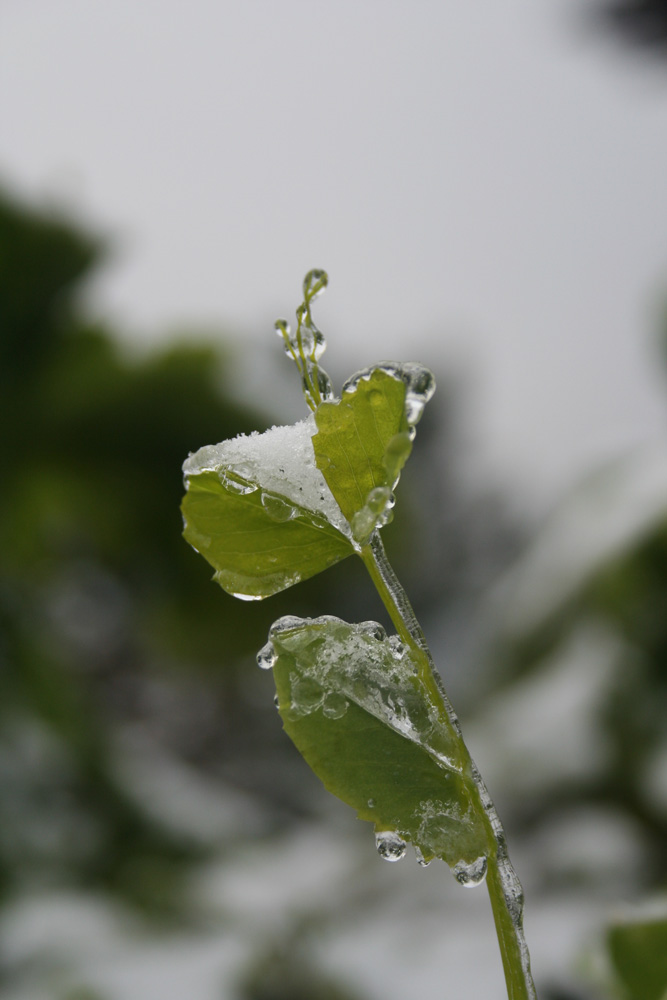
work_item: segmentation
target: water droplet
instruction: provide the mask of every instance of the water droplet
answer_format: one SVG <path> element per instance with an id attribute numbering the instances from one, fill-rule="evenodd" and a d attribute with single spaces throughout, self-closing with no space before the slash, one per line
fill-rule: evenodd
<path id="1" fill-rule="evenodd" d="M 290 689 L 291 699 L 290 714 L 293 719 L 309 715 L 321 706 L 325 697 L 325 692 L 321 685 L 314 679 L 309 677 L 300 677 L 295 674 L 290 676 L 291 687 Z"/>
<path id="2" fill-rule="evenodd" d="M 393 656 L 398 660 L 402 660 L 405 655 L 406 648 L 398 635 L 393 635 L 389 637 L 388 642 L 391 648 Z M 418 672 L 415 666 L 414 673 Z"/>
<path id="3" fill-rule="evenodd" d="M 323 269 L 312 269 L 306 275 L 303 282 L 303 291 L 305 302 L 310 302 L 320 295 L 328 285 L 328 275 Z"/>
<path id="4" fill-rule="evenodd" d="M 317 377 L 317 384 L 323 401 L 334 399 L 334 393 L 333 384 L 330 378 L 324 370 L 318 368 Z M 325 346 L 322 342 L 322 346 L 318 346 L 315 351 L 315 357 L 318 358 L 324 352 Z"/>
<path id="5" fill-rule="evenodd" d="M 356 512 L 351 521 L 353 536 L 359 544 L 365 544 L 372 532 L 377 528 L 382 527 L 391 521 L 393 517 L 393 508 L 395 504 L 395 498 L 389 487 L 376 487 L 369 491 L 364 506 Z"/>
<path id="6" fill-rule="evenodd" d="M 285 354 L 292 359 L 294 349 L 292 340 L 290 324 L 286 320 L 282 319 L 277 319 L 275 322 L 274 327 L 276 334 L 282 338 Z"/>
<path id="7" fill-rule="evenodd" d="M 421 418 L 424 407 L 424 401 L 417 398 L 406 395 L 405 405 L 406 409 L 406 418 L 411 426 L 416 425 Z"/>
<path id="8" fill-rule="evenodd" d="M 406 412 L 406 418 L 409 424 L 414 426 L 420 419 L 425 405 L 434 394 L 436 386 L 433 374 L 426 367 L 414 362 L 408 362 L 401 365 L 401 375 L 406 386 L 406 398 L 405 402 Z"/>
<path id="9" fill-rule="evenodd" d="M 395 505 L 395 498 L 388 487 L 381 486 L 373 489 L 369 492 L 366 499 L 366 503 L 373 513 L 378 514 Z"/>
<path id="10" fill-rule="evenodd" d="M 369 381 L 373 373 L 377 369 L 374 367 L 370 367 L 359 371 L 350 376 L 343 385 L 342 390 L 343 393 L 350 393 L 355 391 L 361 381 Z"/>
<path id="11" fill-rule="evenodd" d="M 255 492 L 258 488 L 256 484 L 249 482 L 244 482 L 232 477 L 236 472 L 232 473 L 227 469 L 220 469 L 218 476 L 223 487 L 227 492 L 238 495 L 247 495 Z"/>
<path id="12" fill-rule="evenodd" d="M 373 798 L 369 798 L 367 802 L 367 806 L 371 809 L 375 808 L 376 803 L 374 799 Z"/>
<path id="13" fill-rule="evenodd" d="M 367 499 L 367 505 L 373 513 L 375 520 L 375 526 L 378 528 L 382 527 L 391 522 L 393 518 L 393 509 L 395 505 L 395 499 L 394 495 L 388 487 L 378 487 L 370 492 Z"/>
<path id="14" fill-rule="evenodd" d="M 280 523 L 288 521 L 297 517 L 299 513 L 298 509 L 281 498 L 272 494 L 264 492 L 261 496 L 261 503 L 268 516 L 273 520 Z"/>
<path id="15" fill-rule="evenodd" d="M 421 867 L 427 867 L 431 862 L 433 858 L 426 859 L 420 847 L 415 844 L 414 846 L 414 850 L 417 862 Z"/>
<path id="16" fill-rule="evenodd" d="M 257 654 L 257 665 L 262 669 L 272 669 L 278 658 L 272 643 L 268 642 Z"/>
<path id="17" fill-rule="evenodd" d="M 388 637 L 385 628 L 380 623 L 373 621 L 365 621 L 358 624 L 356 628 L 359 633 L 371 636 L 373 638 L 379 641 L 384 641 Z"/>
<path id="18" fill-rule="evenodd" d="M 366 544 L 376 526 L 376 521 L 375 517 L 368 507 L 364 506 L 358 511 L 354 515 L 351 521 L 351 527 L 354 540 L 360 545 Z"/>
<path id="19" fill-rule="evenodd" d="M 394 487 L 398 481 L 401 471 L 410 454 L 412 440 L 409 431 L 402 431 L 393 436 L 388 443 L 385 450 L 383 461 L 387 474 L 387 479 Z M 410 428 L 413 432 L 415 428 Z"/>
<path id="20" fill-rule="evenodd" d="M 275 325 L 278 333 L 283 339 L 286 353 L 296 364 L 302 376 L 302 387 L 306 400 L 314 411 L 322 401 L 334 398 L 333 386 L 326 372 L 319 368 L 319 360 L 326 348 L 325 338 L 316 326 L 312 318 L 310 305 L 328 285 L 328 275 L 322 269 L 312 269 L 304 279 L 303 286 L 304 300 L 296 310 L 298 324 L 296 332 L 292 333 L 286 321 L 281 319 L 277 320 Z"/>
<path id="21" fill-rule="evenodd" d="M 347 699 L 343 695 L 336 692 L 332 692 L 326 696 L 322 706 L 323 714 L 328 718 L 335 720 L 343 717 L 347 711 L 348 705 Z"/>
<path id="22" fill-rule="evenodd" d="M 242 593 L 237 593 L 231 593 L 231 595 L 238 599 L 245 601 L 258 601 L 263 599 L 263 595 L 253 595 Z M 214 574 L 214 578 L 215 578 L 217 574 Z"/>
<path id="23" fill-rule="evenodd" d="M 467 888 L 473 888 L 481 884 L 484 880 L 486 876 L 488 864 L 486 856 L 482 855 L 470 864 L 460 860 L 452 869 L 455 878 L 461 885 Z"/>
<path id="24" fill-rule="evenodd" d="M 406 842 L 394 831 L 381 831 L 375 833 L 375 841 L 378 854 L 385 860 L 391 862 L 396 862 L 402 859 L 405 855 L 407 848 Z"/>
<path id="25" fill-rule="evenodd" d="M 310 619 L 303 619 L 296 616 L 287 615 L 282 617 L 274 622 L 269 631 L 269 639 L 280 637 L 282 633 L 293 631 L 299 629 L 305 625 L 309 624 Z"/>
<path id="26" fill-rule="evenodd" d="M 301 342 L 301 349 L 303 353 L 309 356 L 313 354 L 315 347 L 315 336 L 312 327 L 308 322 L 308 316 L 305 304 L 298 307 L 296 313 L 299 324 L 299 331 L 297 335 Z"/>

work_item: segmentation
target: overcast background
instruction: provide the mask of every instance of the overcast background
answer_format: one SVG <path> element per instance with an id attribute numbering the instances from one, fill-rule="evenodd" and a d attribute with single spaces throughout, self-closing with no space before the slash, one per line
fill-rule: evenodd
<path id="1" fill-rule="evenodd" d="M 415 357 L 442 372 L 453 364 L 467 375 L 471 451 L 485 468 L 497 471 L 529 504 L 548 505 L 586 469 L 660 433 L 664 422 L 663 392 L 652 331 L 667 277 L 667 74 L 586 27 L 585 6 L 561 0 L 454 3 L 287 0 L 280 1 L 150 0 L 132 5 L 103 0 L 4 0 L 0 9 L 0 178 L 20 192 L 64 202 L 112 237 L 115 254 L 92 299 L 126 329 L 128 340 L 156 341 L 170 328 L 225 327 L 259 343 L 277 315 L 293 315 L 303 274 L 311 265 L 328 268 L 332 284 L 317 317 L 330 342 L 330 367 L 344 373 L 385 357 Z"/>

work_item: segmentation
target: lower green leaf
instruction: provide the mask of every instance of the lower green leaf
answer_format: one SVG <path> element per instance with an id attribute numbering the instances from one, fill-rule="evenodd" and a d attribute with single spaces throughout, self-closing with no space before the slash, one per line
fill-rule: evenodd
<path id="1" fill-rule="evenodd" d="M 352 625 L 330 616 L 314 619 L 283 618 L 276 622 L 258 659 L 261 666 L 272 666 L 278 694 L 278 706 L 286 732 L 326 787 L 356 810 L 359 817 L 375 824 L 378 851 L 390 861 L 403 855 L 406 841 L 412 842 L 419 860 L 426 863 L 436 856 L 447 862 L 463 884 L 475 884 L 483 879 L 490 843 L 459 737 L 418 677 L 418 666 L 410 650 L 395 636 L 387 637 L 381 626 L 373 622 Z"/>

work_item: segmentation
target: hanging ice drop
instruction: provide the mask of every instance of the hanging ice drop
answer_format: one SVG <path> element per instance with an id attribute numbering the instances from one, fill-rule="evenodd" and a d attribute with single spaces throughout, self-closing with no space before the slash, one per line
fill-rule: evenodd
<path id="1" fill-rule="evenodd" d="M 459 861 L 452 870 L 455 878 L 461 885 L 467 888 L 473 888 L 481 884 L 484 880 L 486 876 L 488 864 L 486 856 L 481 856 L 471 863 L 467 863 L 463 861 Z"/>
<path id="2" fill-rule="evenodd" d="M 394 831 L 380 831 L 375 834 L 376 849 L 379 855 L 385 860 L 391 862 L 396 862 L 400 860 L 405 856 L 407 845 L 405 841 Z"/>

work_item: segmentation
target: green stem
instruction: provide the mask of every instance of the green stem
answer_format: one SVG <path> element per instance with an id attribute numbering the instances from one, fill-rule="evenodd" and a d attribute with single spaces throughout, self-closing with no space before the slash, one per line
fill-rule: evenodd
<path id="1" fill-rule="evenodd" d="M 489 851 L 486 881 L 495 923 L 507 988 L 508 1000 L 536 1000 L 536 993 L 530 970 L 530 959 L 523 932 L 523 892 L 508 855 L 504 831 L 487 790 L 463 740 L 459 722 L 448 698 L 422 631 L 407 596 L 387 558 L 379 533 L 375 531 L 367 545 L 362 548 L 360 555 L 401 639 L 411 647 L 421 666 L 421 678 L 429 691 L 442 706 L 443 711 L 459 738 L 461 755 L 472 779 L 471 786 L 477 799 L 480 815 L 484 816 L 490 841 L 495 847 Z"/>
<path id="2" fill-rule="evenodd" d="M 498 856 L 494 855 L 488 858 L 488 866 L 486 879 L 504 971 L 509 1000 L 523 1000 L 536 997 L 535 989 L 530 972 L 530 960 L 523 933 L 517 933 L 517 918 L 513 916 L 508 902 L 507 889 L 502 878 Z M 517 886 L 520 894 L 515 904 L 518 909 L 518 922 L 522 922 L 523 896 L 517 879 Z"/>

